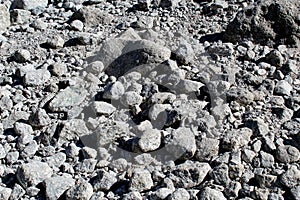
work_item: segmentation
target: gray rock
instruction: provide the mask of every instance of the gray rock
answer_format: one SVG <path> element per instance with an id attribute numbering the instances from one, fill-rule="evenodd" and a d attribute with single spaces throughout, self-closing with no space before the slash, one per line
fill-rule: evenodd
<path id="1" fill-rule="evenodd" d="M 123 200 L 142 200 L 143 199 L 140 193 L 138 192 L 133 191 L 133 192 L 128 193 L 123 196 Z"/>
<path id="2" fill-rule="evenodd" d="M 68 68 L 67 68 L 66 64 L 62 63 L 57 63 L 53 64 L 51 67 L 50 65 L 51 73 L 57 76 L 61 76 L 66 74 L 68 72 Z"/>
<path id="3" fill-rule="evenodd" d="M 236 181 L 231 181 L 226 187 L 226 189 L 224 191 L 225 195 L 230 198 L 237 198 L 239 195 L 239 193 L 242 188 L 242 186 L 240 182 Z"/>
<path id="4" fill-rule="evenodd" d="M 169 7 L 173 8 L 177 7 L 179 2 L 181 1 L 179 0 L 156 0 L 159 2 L 159 6 L 163 8 L 171 8 Z"/>
<path id="5" fill-rule="evenodd" d="M 51 123 L 51 119 L 50 118 L 44 109 L 40 108 L 38 110 L 29 117 L 29 121 L 32 126 L 37 127 L 43 127 L 49 125 Z"/>
<path id="6" fill-rule="evenodd" d="M 224 164 L 221 164 L 215 167 L 210 171 L 210 175 L 216 184 L 223 185 L 225 185 L 230 182 L 229 173 L 229 169 L 228 165 Z"/>
<path id="7" fill-rule="evenodd" d="M 265 61 L 270 64 L 277 67 L 282 67 L 282 66 L 284 63 L 284 58 L 281 53 L 278 50 L 274 50 L 272 51 L 265 56 Z"/>
<path id="8" fill-rule="evenodd" d="M 46 190 L 46 195 L 47 199 L 52 200 L 56 200 L 60 198 L 62 194 L 70 188 L 75 185 L 75 181 L 70 174 L 63 174 L 59 176 L 56 176 L 46 179 L 43 183 Z"/>
<path id="9" fill-rule="evenodd" d="M 243 105 L 247 105 L 253 103 L 254 99 L 254 95 L 249 91 L 247 89 L 235 87 L 233 87 L 227 92 L 227 96 L 228 100 L 235 100 L 239 103 Z"/>
<path id="10" fill-rule="evenodd" d="M 82 153 L 84 158 L 86 159 L 93 158 L 93 159 L 97 157 L 97 150 L 96 150 L 92 148 L 87 147 L 83 147 L 81 150 Z"/>
<path id="11" fill-rule="evenodd" d="M 300 180 L 300 170 L 296 167 L 298 166 L 293 165 L 291 166 L 290 166 L 288 170 L 281 175 L 280 179 L 281 183 L 285 185 L 286 187 L 291 188 L 292 188 L 298 185 Z"/>
<path id="12" fill-rule="evenodd" d="M 17 134 L 21 136 L 24 135 L 29 134 L 33 134 L 33 130 L 31 126 L 27 124 L 19 122 L 16 122 L 14 125 L 14 130 Z"/>
<path id="13" fill-rule="evenodd" d="M 293 90 L 293 88 L 287 81 L 283 80 L 279 81 L 276 85 L 274 89 L 274 94 L 281 95 L 285 95 L 289 96 L 290 95 L 292 90 Z"/>
<path id="14" fill-rule="evenodd" d="M 59 35 L 55 35 L 48 39 L 46 43 L 52 48 L 54 49 L 58 49 L 64 47 L 64 43 L 65 43 L 64 39 L 60 36 Z"/>
<path id="15" fill-rule="evenodd" d="M 114 100 L 118 99 L 123 95 L 125 91 L 124 87 L 122 83 L 118 81 L 116 81 L 116 82 L 110 85 L 106 88 L 104 93 L 103 96 L 104 98 L 109 99 L 114 99 Z"/>
<path id="16" fill-rule="evenodd" d="M 26 62 L 30 60 L 31 55 L 29 51 L 25 49 L 21 49 L 21 50 L 16 51 L 14 55 L 15 60 L 20 63 L 22 63 Z"/>
<path id="17" fill-rule="evenodd" d="M 10 199 L 21 199 L 24 194 L 25 194 L 25 190 L 18 184 L 14 184 L 16 185 L 14 186 L 11 194 Z"/>
<path id="18" fill-rule="evenodd" d="M 45 159 L 49 166 L 53 168 L 55 167 L 59 168 L 66 160 L 66 154 L 62 152 L 60 152 L 55 154 L 51 156 L 50 156 Z"/>
<path id="19" fill-rule="evenodd" d="M 89 132 L 88 128 L 85 126 L 85 122 L 83 120 L 79 119 L 73 119 L 68 121 L 67 121 L 62 125 L 64 125 L 60 133 L 59 134 L 59 141 L 63 142 L 68 140 L 72 140 L 77 137 L 85 135 L 87 135 Z"/>
<path id="20" fill-rule="evenodd" d="M 80 10 L 79 10 L 73 13 L 72 17 L 71 15 L 71 20 L 79 20 L 83 22 L 85 26 L 90 27 L 101 25 L 109 24 L 113 20 L 113 16 L 112 15 L 105 12 L 102 9 L 98 8 L 92 8 L 83 6 Z"/>
<path id="21" fill-rule="evenodd" d="M 257 43 L 264 45 L 274 46 L 278 44 L 296 45 L 299 41 L 299 35 L 298 25 L 299 27 L 298 15 L 299 1 L 295 0 L 290 0 L 286 1 L 270 1 L 256 2 L 240 11 L 238 13 L 233 21 L 229 23 L 225 32 L 224 39 L 227 41 L 236 42 L 240 42 L 245 39 L 251 40 Z"/>
<path id="22" fill-rule="evenodd" d="M 45 30 L 47 28 L 47 24 L 43 21 L 40 19 L 36 19 L 35 21 L 31 23 L 31 26 L 37 30 Z"/>
<path id="23" fill-rule="evenodd" d="M 139 29 L 143 30 L 146 29 L 151 29 L 153 28 L 153 24 L 154 18 L 150 16 L 144 16 L 142 15 L 138 17 L 137 21 L 132 24 L 133 27 Z"/>
<path id="24" fill-rule="evenodd" d="M 180 188 L 176 189 L 170 196 L 168 196 L 167 200 L 188 200 L 190 199 L 190 195 L 188 191 L 186 189 L 182 188 Z"/>
<path id="25" fill-rule="evenodd" d="M 37 69 L 39 70 L 30 71 L 26 73 L 24 77 L 24 81 L 25 85 L 30 86 L 37 86 L 45 84 L 50 78 L 51 76 L 50 72 L 47 70 L 41 69 Z"/>
<path id="26" fill-rule="evenodd" d="M 94 171 L 97 163 L 97 160 L 93 159 L 85 159 L 81 162 L 77 164 L 79 165 L 76 165 L 76 171 L 83 173 L 90 173 Z"/>
<path id="27" fill-rule="evenodd" d="M 248 128 L 240 128 L 242 129 L 236 130 L 228 131 L 225 135 L 221 142 L 222 146 L 223 149 L 230 150 L 236 150 L 246 145 L 250 142 L 252 134 L 252 130 Z"/>
<path id="28" fill-rule="evenodd" d="M 182 64 L 187 65 L 193 61 L 194 59 L 195 53 L 191 45 L 187 43 L 184 43 L 180 45 L 179 46 L 175 53 L 177 58 Z"/>
<path id="29" fill-rule="evenodd" d="M 117 172 L 122 172 L 126 171 L 128 167 L 128 163 L 126 159 L 122 158 L 121 158 L 114 160 L 111 162 L 110 161 L 109 168 L 110 168 L 114 171 Z"/>
<path id="30" fill-rule="evenodd" d="M 3 145 L 1 143 L 0 145 L 0 159 L 1 159 L 5 158 L 7 154 L 5 149 Z"/>
<path id="31" fill-rule="evenodd" d="M 65 89 L 60 91 L 51 101 L 49 105 L 49 107 L 52 111 L 57 112 L 61 111 L 65 111 L 69 108 L 67 107 L 77 106 L 81 104 L 86 97 L 87 95 L 87 91 L 84 89 L 82 88 L 68 87 Z"/>
<path id="32" fill-rule="evenodd" d="M 0 4 L 0 31 L 5 31 L 10 25 L 10 14 L 8 9 L 4 4 Z"/>
<path id="33" fill-rule="evenodd" d="M 138 0 L 138 2 L 137 6 L 139 10 L 148 11 L 151 4 L 151 0 Z"/>
<path id="34" fill-rule="evenodd" d="M 26 10 L 19 9 L 16 9 L 12 10 L 10 14 L 11 18 L 11 23 L 14 25 L 21 25 L 29 23 L 31 16 L 31 12 Z"/>
<path id="35" fill-rule="evenodd" d="M 89 200 L 91 197 L 93 193 L 93 188 L 91 184 L 84 180 L 79 180 L 81 181 L 77 183 L 67 191 L 66 195 L 66 199 L 69 200 Z"/>
<path id="36" fill-rule="evenodd" d="M 135 170 L 133 174 L 131 179 L 130 186 L 130 190 L 135 191 L 141 192 L 147 190 L 151 189 L 153 186 L 154 185 L 153 182 L 151 175 L 151 173 L 147 170 Z"/>
<path id="37" fill-rule="evenodd" d="M 169 196 L 167 195 L 170 195 L 172 192 L 173 191 L 168 188 L 160 188 L 158 189 L 154 192 L 150 192 L 150 193 L 147 198 L 155 200 L 155 199 L 159 200 L 160 199 L 165 199 Z"/>
<path id="38" fill-rule="evenodd" d="M 7 163 L 12 164 L 16 162 L 18 160 L 19 156 L 19 152 L 18 151 L 14 151 L 12 152 L 8 152 L 6 156 L 6 159 Z M 2 157 L 1 144 L 0 146 L 0 158 Z"/>
<path id="39" fill-rule="evenodd" d="M 96 101 L 93 103 L 93 107 L 95 110 L 96 114 L 101 115 L 110 115 L 117 110 L 116 109 L 113 105 L 112 105 L 108 103 L 101 101 Z"/>
<path id="40" fill-rule="evenodd" d="M 37 195 L 40 191 L 40 189 L 36 187 L 32 186 L 30 188 L 29 186 L 26 190 L 26 194 L 27 194 L 31 197 L 33 197 Z"/>
<path id="41" fill-rule="evenodd" d="M 40 183 L 46 179 L 51 177 L 53 173 L 52 170 L 46 163 L 38 161 L 31 161 L 31 162 L 24 164 L 20 165 L 17 171 L 17 178 L 19 182 L 23 187 L 34 186 Z"/>
<path id="42" fill-rule="evenodd" d="M 173 130 L 171 134 L 171 138 L 166 138 L 165 141 L 166 145 L 165 147 L 167 151 L 171 154 L 173 158 L 178 159 L 188 159 L 192 157 L 195 153 L 197 148 L 196 146 L 196 142 L 194 133 L 188 128 L 182 127 L 179 128 L 174 130 Z"/>
<path id="43" fill-rule="evenodd" d="M 261 161 L 261 166 L 264 167 L 269 168 L 267 167 L 272 167 L 275 161 L 274 162 L 274 157 L 270 154 L 266 153 L 262 151 L 260 153 L 261 158 L 260 163 Z"/>
<path id="44" fill-rule="evenodd" d="M 9 200 L 9 198 L 12 192 L 12 189 L 1 186 L 0 187 L 0 199 L 7 200 Z"/>
<path id="45" fill-rule="evenodd" d="M 148 129 L 144 131 L 140 137 L 139 142 L 138 140 L 138 145 L 140 149 L 144 152 L 150 152 L 155 150 L 159 148 L 161 144 L 161 135 L 162 135 L 160 131 L 156 129 Z"/>
<path id="46" fill-rule="evenodd" d="M 204 188 L 200 193 L 198 198 L 200 199 L 198 200 L 207 200 L 205 199 L 214 200 L 226 200 L 226 199 L 221 191 L 214 189 L 212 189 L 208 187 Z"/>
<path id="47" fill-rule="evenodd" d="M 175 186 L 175 187 L 190 188 L 191 188 L 202 183 L 202 182 L 207 175 L 208 173 L 211 169 L 210 165 L 207 163 L 203 163 L 195 161 L 196 162 L 190 161 L 189 160 L 184 163 L 177 166 L 173 169 L 171 169 L 171 173 L 170 178 L 173 182 Z"/>
<path id="48" fill-rule="evenodd" d="M 82 31 L 84 26 L 83 22 L 79 20 L 75 20 L 73 21 L 72 21 L 70 25 L 72 29 L 79 31 Z"/>
<path id="49" fill-rule="evenodd" d="M 143 98 L 138 93 L 133 91 L 128 91 L 130 92 L 126 92 L 122 95 L 121 100 L 122 104 L 125 106 L 129 106 L 140 105 L 142 102 Z"/>
<path id="50" fill-rule="evenodd" d="M 255 174 L 255 178 L 258 182 L 261 188 L 272 187 L 276 180 L 277 180 L 277 176 L 266 174 Z"/>
<path id="51" fill-rule="evenodd" d="M 43 8 L 47 7 L 48 3 L 48 1 L 46 0 L 37 0 L 33 1 L 29 0 L 14 0 L 12 4 L 12 9 L 16 9 L 16 8 L 28 10 L 32 10 L 38 8 L 38 7 Z"/>
<path id="52" fill-rule="evenodd" d="M 195 156 L 195 158 L 199 161 L 209 161 L 214 157 L 218 155 L 219 150 L 219 146 L 220 142 L 218 139 L 210 138 L 203 138 L 200 140 L 196 140 L 197 150 Z"/>
<path id="53" fill-rule="evenodd" d="M 295 162 L 299 161 L 300 157 L 300 153 L 298 149 L 297 148 L 290 145 L 286 145 L 284 146 L 279 146 L 276 151 L 276 157 L 280 162 L 287 163 Z"/>
<path id="54" fill-rule="evenodd" d="M 113 172 L 107 172 L 103 170 L 100 170 L 97 175 L 92 184 L 95 191 L 100 191 L 98 190 L 104 191 L 108 191 L 117 181 L 116 174 Z"/>
<path id="55" fill-rule="evenodd" d="M 291 192 L 293 197 L 295 198 L 293 199 L 300 199 L 300 185 L 297 186 L 293 188 L 291 188 Z"/>

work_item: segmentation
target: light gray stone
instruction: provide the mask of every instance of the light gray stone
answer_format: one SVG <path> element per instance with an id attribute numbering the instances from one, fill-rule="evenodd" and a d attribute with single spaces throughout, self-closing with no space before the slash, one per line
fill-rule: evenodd
<path id="1" fill-rule="evenodd" d="M 94 190 L 99 191 L 99 190 L 104 191 L 109 191 L 109 190 L 117 181 L 116 174 L 113 172 L 107 172 L 103 170 L 99 171 L 97 176 L 95 180 L 92 182 Z"/>
<path id="2" fill-rule="evenodd" d="M 41 69 L 37 69 L 39 70 L 30 71 L 26 73 L 24 77 L 24 81 L 25 85 L 30 86 L 37 86 L 45 84 L 50 78 L 51 76 L 50 72 L 47 70 Z"/>
<path id="3" fill-rule="evenodd" d="M 84 180 L 81 180 L 73 186 L 67 191 L 66 195 L 66 199 L 69 200 L 89 200 L 91 197 L 93 193 L 93 189 L 92 185 L 88 182 Z"/>
<path id="4" fill-rule="evenodd" d="M 159 130 L 155 129 L 148 129 L 144 131 L 140 137 L 139 142 L 138 140 L 138 145 L 140 149 L 144 152 L 148 152 L 153 151 L 159 148 L 161 144 L 161 133 Z"/>
<path id="5" fill-rule="evenodd" d="M 12 8 L 14 9 L 16 8 L 28 10 L 32 10 L 38 8 L 38 7 L 42 8 L 46 8 L 48 4 L 48 1 L 46 0 L 34 0 L 36 1 L 28 0 L 14 0 L 12 4 Z"/>
<path id="6" fill-rule="evenodd" d="M 95 110 L 95 112 L 99 115 L 111 115 L 114 111 L 115 113 L 116 109 L 113 105 L 106 102 L 100 101 L 95 101 L 93 104 L 93 106 Z"/>
<path id="7" fill-rule="evenodd" d="M 276 157 L 280 162 L 287 163 L 295 162 L 299 161 L 300 157 L 300 154 L 298 149 L 297 148 L 290 145 L 286 145 L 284 146 L 279 146 L 276 151 Z"/>
<path id="8" fill-rule="evenodd" d="M 208 187 L 204 188 L 200 193 L 199 196 L 199 200 L 208 200 L 206 199 L 213 200 L 226 200 L 226 199 L 221 191 L 214 189 L 212 189 Z"/>
<path id="9" fill-rule="evenodd" d="M 298 185 L 300 181 L 300 170 L 296 167 L 298 166 L 293 165 L 291 166 L 290 166 L 288 170 L 281 175 L 280 179 L 281 183 L 283 183 L 286 187 L 291 188 L 292 188 Z"/>
<path id="10" fill-rule="evenodd" d="M 6 187 L 0 186 L 0 199 L 7 200 L 9 200 L 9 198 L 12 192 L 12 189 Z"/>
<path id="11" fill-rule="evenodd" d="M 279 81 L 276 85 L 274 90 L 274 94 L 281 95 L 285 95 L 289 96 L 290 95 L 292 90 L 293 90 L 293 88 L 287 81 L 283 80 Z"/>
<path id="12" fill-rule="evenodd" d="M 196 140 L 197 148 L 196 155 L 195 153 L 195 158 L 200 161 L 209 161 L 214 157 L 218 155 L 219 150 L 219 146 L 220 142 L 218 139 L 210 138 L 201 138 L 203 139 Z"/>
<path id="13" fill-rule="evenodd" d="M 0 4 L 0 31 L 5 31 L 10 25 L 10 14 L 8 9 L 4 4 Z"/>
<path id="14" fill-rule="evenodd" d="M 75 181 L 70 174 L 63 174 L 59 176 L 56 176 L 46 179 L 43 183 L 46 190 L 46 195 L 47 199 L 52 200 L 56 200 L 60 198 L 62 194 L 70 188 L 75 185 Z"/>
<path id="15" fill-rule="evenodd" d="M 153 182 L 151 175 L 151 173 L 147 170 L 136 170 L 133 174 L 131 180 L 130 186 L 130 190 L 135 191 L 141 192 L 147 190 L 151 189 L 153 186 L 154 185 Z"/>
<path id="16" fill-rule="evenodd" d="M 21 49 L 17 51 L 16 51 L 14 55 L 15 60 L 20 63 L 24 63 L 30 60 L 31 55 L 29 51 L 25 49 Z"/>
<path id="17" fill-rule="evenodd" d="M 186 189 L 182 188 L 179 188 L 175 190 L 167 199 L 168 200 L 188 200 L 190 199 L 190 195 L 188 191 Z"/>

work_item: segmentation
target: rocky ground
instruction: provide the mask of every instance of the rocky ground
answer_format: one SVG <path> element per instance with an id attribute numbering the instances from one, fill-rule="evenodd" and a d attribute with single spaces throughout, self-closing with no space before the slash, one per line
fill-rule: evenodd
<path id="1" fill-rule="evenodd" d="M 136 200 L 145 199 L 192 200 L 254 199 L 265 200 L 300 199 L 300 26 L 300 3 L 296 0 L 268 0 L 264 1 L 248 0 L 153 0 L 0 0 L 0 143 L 0 200 L 27 199 L 70 199 L 86 200 L 113 199 Z"/>

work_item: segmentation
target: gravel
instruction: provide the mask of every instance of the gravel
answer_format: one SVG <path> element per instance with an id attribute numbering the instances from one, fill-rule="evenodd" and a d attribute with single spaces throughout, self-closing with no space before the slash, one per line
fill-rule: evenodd
<path id="1" fill-rule="evenodd" d="M 128 0 L 118 1 L 86 0 L 34 0 L 1 0 L 0 8 L 0 199 L 18 199 L 22 200 L 45 199 L 84 199 L 88 200 L 109 199 L 165 199 L 169 200 L 202 199 L 299 199 L 300 167 L 300 105 L 299 2 L 295 0 L 240 1 L 216 0 Z"/>

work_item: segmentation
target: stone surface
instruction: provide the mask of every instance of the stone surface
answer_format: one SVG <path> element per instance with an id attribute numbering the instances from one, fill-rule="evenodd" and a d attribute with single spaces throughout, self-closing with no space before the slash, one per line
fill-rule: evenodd
<path id="1" fill-rule="evenodd" d="M 89 200 L 91 197 L 93 193 L 93 188 L 91 184 L 86 181 L 82 180 L 78 183 L 77 183 L 68 190 L 66 194 L 66 199 L 69 200 Z"/>
<path id="2" fill-rule="evenodd" d="M 16 175 L 19 182 L 25 188 L 29 186 L 35 186 L 43 181 L 48 178 L 50 178 L 53 173 L 52 169 L 45 163 L 44 162 L 36 161 L 31 161 L 31 162 L 24 164 L 23 164 L 19 167 Z"/>
<path id="3" fill-rule="evenodd" d="M 150 172 L 146 170 L 138 170 L 133 173 L 133 174 L 130 185 L 130 190 L 135 191 L 141 192 L 147 190 L 151 189 L 153 186 L 153 180 L 152 180 Z"/>
<path id="4" fill-rule="evenodd" d="M 41 7 L 39 8 L 43 8 L 47 7 L 48 3 L 48 1 L 46 0 L 38 0 L 34 1 L 28 0 L 14 0 L 12 4 L 12 8 L 14 9 L 17 8 L 21 9 L 30 10 L 35 9 Z"/>
<path id="5" fill-rule="evenodd" d="M 46 193 L 47 199 L 51 200 L 55 200 L 61 197 L 64 192 L 73 186 L 74 186 L 75 182 L 71 175 L 67 174 L 63 174 L 60 176 L 56 176 L 49 178 L 45 179 L 43 183 L 46 190 Z"/>
<path id="6" fill-rule="evenodd" d="M 10 15 L 7 7 L 3 4 L 1 4 L 0 7 L 0 31 L 5 31 L 10 25 Z"/>

